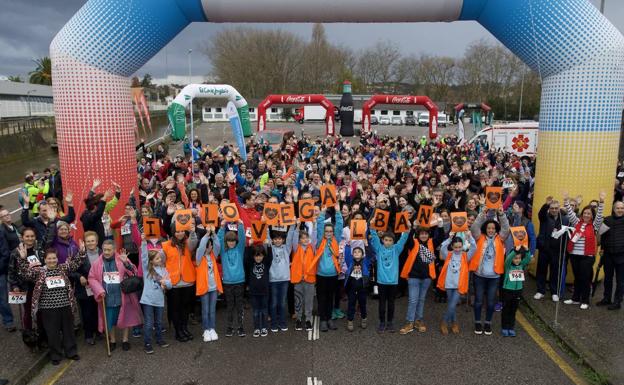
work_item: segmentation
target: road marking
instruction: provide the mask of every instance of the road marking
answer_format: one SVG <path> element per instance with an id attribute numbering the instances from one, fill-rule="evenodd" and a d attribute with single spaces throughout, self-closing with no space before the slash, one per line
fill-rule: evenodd
<path id="1" fill-rule="evenodd" d="M 319 316 L 315 316 L 314 318 L 313 333 L 313 340 L 318 340 L 320 336 L 319 328 L 320 322 L 320 318 Z"/>
<path id="2" fill-rule="evenodd" d="M 541 335 L 537 331 L 523 315 L 519 310 L 516 314 L 516 318 L 519 323 L 536 343 L 563 372 L 575 385 L 584 385 L 587 383 L 579 377 L 574 369 L 566 362 L 561 357 Z"/>
<path id="3" fill-rule="evenodd" d="M 317 377 L 307 377 L 307 385 L 322 385 L 322 381 L 320 379 L 319 381 Z"/>
<path id="4" fill-rule="evenodd" d="M 73 362 L 73 360 L 68 360 L 45 384 L 46 385 L 54 385 L 71 365 Z"/>

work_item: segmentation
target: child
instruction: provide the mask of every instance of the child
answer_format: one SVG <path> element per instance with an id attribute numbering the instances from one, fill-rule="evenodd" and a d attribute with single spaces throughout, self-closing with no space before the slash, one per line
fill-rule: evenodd
<path id="1" fill-rule="evenodd" d="M 345 261 L 347 266 L 347 270 L 345 283 L 348 299 L 347 326 L 348 331 L 354 331 L 353 321 L 355 316 L 356 300 L 359 305 L 361 320 L 360 328 L 367 329 L 367 310 L 366 306 L 367 298 L 367 291 L 370 274 L 369 271 L 369 259 L 364 254 L 364 249 L 361 247 L 355 247 L 351 250 L 351 245 L 345 245 Z"/>
<path id="2" fill-rule="evenodd" d="M 381 243 L 376 230 L 371 230 L 371 245 L 376 255 L 377 279 L 379 290 L 379 324 L 377 330 L 378 334 L 386 331 L 393 333 L 396 331 L 393 323 L 394 313 L 394 304 L 398 282 L 399 272 L 399 257 L 408 238 L 409 232 L 403 233 L 398 242 L 394 245 L 394 235 L 389 232 L 384 233 L 382 237 L 383 244 Z M 408 222 L 409 226 L 412 224 Z"/>
<path id="3" fill-rule="evenodd" d="M 237 315 L 238 337 L 245 337 L 245 333 L 243 325 L 243 318 L 244 314 L 243 303 L 245 277 L 244 262 L 244 252 L 246 237 L 243 223 L 239 220 L 237 232 L 230 230 L 226 232 L 226 227 L 228 224 L 224 221 L 217 235 L 219 242 L 220 248 L 219 252 L 221 257 L 223 273 L 223 288 L 226 299 L 227 309 L 227 322 L 226 337 L 232 337 L 234 332 L 233 325 L 235 311 Z"/>
<path id="4" fill-rule="evenodd" d="M 143 273 L 143 289 L 140 301 L 143 310 L 144 320 L 143 328 L 144 348 L 145 353 L 150 354 L 154 352 L 152 345 L 152 331 L 155 331 L 156 338 L 156 342 L 160 347 L 164 348 L 170 345 L 163 340 L 162 333 L 162 319 L 164 310 L 165 300 L 164 291 L 170 289 L 172 285 L 168 272 L 164 265 L 163 261 L 162 254 L 155 250 L 148 251 L 148 248 L 144 233 L 142 235 L 143 240 L 141 246 L 141 260 Z"/>
<path id="5" fill-rule="evenodd" d="M 505 269 L 504 282 L 502 292 L 503 305 L 502 314 L 502 336 L 516 337 L 515 326 L 515 317 L 523 287 L 524 273 L 527 265 L 531 262 L 532 256 L 528 249 L 524 246 L 517 246 L 507 257 L 505 263 Z"/>
<path id="6" fill-rule="evenodd" d="M 310 235 L 306 232 L 299 232 L 299 244 L 293 244 L 293 250 L 292 261 L 290 271 L 291 282 L 294 286 L 294 305 L 297 319 L 296 320 L 295 330 L 302 330 L 303 317 L 305 314 L 305 326 L 307 331 L 312 330 L 312 314 L 315 289 L 316 275 L 306 273 L 308 266 L 310 266 L 314 258 L 314 249 L 310 241 Z"/>
<path id="7" fill-rule="evenodd" d="M 218 293 L 223 293 L 223 289 L 215 254 L 219 254 L 220 246 L 216 236 L 213 231 L 209 230 L 202 238 L 199 246 L 196 252 L 196 262 L 197 266 L 196 281 L 196 295 L 200 297 L 202 309 L 202 316 L 203 338 L 204 342 L 217 341 L 218 335 L 215 330 L 216 316 L 216 306 Z"/>
<path id="8" fill-rule="evenodd" d="M 81 240 L 80 254 L 69 255 L 66 263 L 59 264 L 55 249 L 48 249 L 45 254 L 44 266 L 36 266 L 30 267 L 27 258 L 27 247 L 23 244 L 18 245 L 18 252 L 20 257 L 19 266 L 20 275 L 27 280 L 35 283 L 33 291 L 32 304 L 32 319 L 37 320 L 37 312 L 41 311 L 41 320 L 48 339 L 49 355 L 52 365 L 59 365 L 61 359 L 65 356 L 72 360 L 79 360 L 73 324 L 73 315 L 75 308 L 74 292 L 69 280 L 69 273 L 76 271 L 82 263 L 85 257 L 84 245 Z M 37 327 L 37 321 L 32 324 L 34 331 Z"/>
<path id="9" fill-rule="evenodd" d="M 459 334 L 460 330 L 456 318 L 456 308 L 460 295 L 467 294 L 468 289 L 469 263 L 476 251 L 476 244 L 469 231 L 465 231 L 465 236 L 471 245 L 467 253 L 463 251 L 464 241 L 458 236 L 451 232 L 449 238 L 442 243 L 440 250 L 440 259 L 445 261 L 440 273 L 437 287 L 447 293 L 447 310 L 441 323 L 440 330 L 443 335 L 448 335 L 448 326 L 451 325 L 451 329 L 454 334 Z"/>
<path id="10" fill-rule="evenodd" d="M 263 245 L 254 245 L 252 248 L 252 257 L 245 260 L 245 262 L 248 279 L 249 290 L 253 312 L 253 316 L 254 328 L 253 337 L 257 338 L 258 336 L 266 337 L 268 334 L 266 317 L 268 312 L 269 288 L 269 277 L 272 264 L 271 254 L 267 255 Z"/>
<path id="11" fill-rule="evenodd" d="M 293 248 L 293 241 L 298 240 L 298 230 L 295 225 L 290 227 L 287 234 L 282 231 L 273 231 L 272 234 L 267 234 L 267 240 L 270 244 L 267 254 L 271 256 L 271 263 L 269 273 L 269 278 L 271 289 L 271 304 L 270 308 L 271 320 L 271 331 L 275 333 L 280 330 L 284 332 L 288 330 L 286 318 L 286 302 L 288 286 L 290 281 L 290 258 Z"/>
<path id="12" fill-rule="evenodd" d="M 436 276 L 434 247 L 428 229 L 424 228 L 419 228 L 416 233 L 415 245 L 410 251 L 400 276 L 407 280 L 409 297 L 408 304 L 408 309 L 406 318 L 407 322 L 405 326 L 400 330 L 400 334 L 404 335 L 412 332 L 415 328 L 420 332 L 426 332 L 426 327 L 423 321 L 424 305 L 426 294 L 431 282 Z"/>

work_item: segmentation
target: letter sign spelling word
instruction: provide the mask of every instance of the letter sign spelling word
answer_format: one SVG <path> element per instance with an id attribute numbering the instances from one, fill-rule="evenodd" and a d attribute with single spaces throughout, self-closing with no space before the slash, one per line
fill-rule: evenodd
<path id="1" fill-rule="evenodd" d="M 299 217 L 302 222 L 310 222 L 314 221 L 314 214 L 315 210 L 314 209 L 315 205 L 313 199 L 302 199 L 298 201 L 299 207 Z"/>
<path id="2" fill-rule="evenodd" d="M 297 223 L 294 208 L 294 204 L 280 204 L 279 207 L 280 214 L 279 217 L 279 221 L 281 226 L 288 226 L 293 225 Z"/>
<path id="3" fill-rule="evenodd" d="M 212 226 L 215 228 L 218 227 L 218 212 L 219 206 L 215 203 L 211 203 L 202 205 L 201 216 L 202 222 L 205 228 L 208 228 Z"/>
<path id="4" fill-rule="evenodd" d="M 351 240 L 364 240 L 366 236 L 366 230 L 367 226 L 366 221 L 362 219 L 363 220 L 351 220 L 350 225 L 350 232 Z"/>
<path id="5" fill-rule="evenodd" d="M 266 239 L 267 235 L 267 229 L 268 225 L 262 221 L 257 220 L 253 220 L 251 224 L 251 237 L 253 242 L 255 243 L 262 242 Z"/>
<path id="6" fill-rule="evenodd" d="M 180 232 L 181 231 L 189 231 L 192 226 L 192 218 L 193 220 L 192 210 L 188 209 L 182 210 L 177 210 L 174 215 L 176 231 Z"/>
<path id="7" fill-rule="evenodd" d="M 335 185 L 322 185 L 320 190 L 321 204 L 323 208 L 334 207 L 337 202 L 336 195 L 336 189 Z"/>
<path id="8" fill-rule="evenodd" d="M 238 210 L 235 204 L 233 203 L 222 203 L 221 205 L 221 209 L 223 217 L 226 222 L 236 222 L 240 219 Z"/>
<path id="9" fill-rule="evenodd" d="M 143 217 L 143 229 L 146 239 L 159 239 L 161 234 L 160 218 L 150 217 Z"/>
<path id="10" fill-rule="evenodd" d="M 390 214 L 389 211 L 378 209 L 376 209 L 373 217 L 371 220 L 371 228 L 378 231 L 386 231 L 389 223 L 389 218 Z"/>
<path id="11" fill-rule="evenodd" d="M 421 205 L 418 212 L 417 217 L 420 226 L 425 227 L 430 227 L 430 226 L 431 217 L 433 212 L 433 207 L 428 205 Z"/>
<path id="12" fill-rule="evenodd" d="M 499 209 L 502 205 L 502 187 L 486 187 L 485 192 L 486 190 L 486 207 L 489 209 Z"/>
<path id="13" fill-rule="evenodd" d="M 280 213 L 280 205 L 277 203 L 265 203 L 263 213 L 264 220 L 266 224 L 270 226 L 274 226 L 279 225 Z"/>
<path id="14" fill-rule="evenodd" d="M 404 212 L 400 212 L 396 214 L 396 216 L 394 230 L 395 233 L 403 233 L 409 231 L 409 212 L 405 211 Z"/>
<path id="15" fill-rule="evenodd" d="M 467 213 L 465 212 L 455 212 L 451 213 L 451 219 L 452 227 L 451 231 L 456 233 L 463 232 L 468 230 Z"/>

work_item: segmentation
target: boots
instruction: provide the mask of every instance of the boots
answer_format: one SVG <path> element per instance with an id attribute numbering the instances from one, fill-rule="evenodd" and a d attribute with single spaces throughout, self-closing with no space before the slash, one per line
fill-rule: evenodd
<path id="1" fill-rule="evenodd" d="M 453 334 L 459 334 L 460 332 L 459 326 L 457 322 L 453 322 L 451 325 L 451 329 Z"/>
<path id="2" fill-rule="evenodd" d="M 404 327 L 400 329 L 399 333 L 402 335 L 405 335 L 413 331 L 414 329 L 414 323 L 410 322 L 407 322 Z"/>
<path id="3" fill-rule="evenodd" d="M 444 321 L 442 321 L 440 325 L 440 330 L 443 336 L 444 335 L 448 335 L 449 332 L 447 323 Z"/>
<path id="4" fill-rule="evenodd" d="M 426 327 L 423 321 L 419 320 L 418 319 L 415 323 L 414 327 L 418 330 L 418 332 L 422 333 L 426 332 Z"/>

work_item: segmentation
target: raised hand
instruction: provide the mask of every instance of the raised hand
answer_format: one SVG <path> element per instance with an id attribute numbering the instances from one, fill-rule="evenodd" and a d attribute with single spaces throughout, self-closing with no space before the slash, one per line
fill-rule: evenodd
<path id="1" fill-rule="evenodd" d="M 124 264 L 128 262 L 128 258 L 126 249 L 123 248 L 119 250 L 119 257 L 120 259 Z"/>
<path id="2" fill-rule="evenodd" d="M 86 247 L 83 239 L 80 239 L 79 242 L 79 252 L 81 253 L 85 253 L 86 251 Z"/>
<path id="3" fill-rule="evenodd" d="M 26 259 L 27 255 L 27 250 L 26 246 L 22 243 L 21 242 L 17 248 L 20 258 L 25 259 Z"/>
<path id="4" fill-rule="evenodd" d="M 71 205 L 73 201 L 73 193 L 70 191 L 69 190 L 65 197 L 65 200 L 68 205 Z"/>
<path id="5" fill-rule="evenodd" d="M 57 210 L 54 208 L 50 207 L 47 212 L 48 219 L 51 221 L 53 221 L 56 219 L 57 215 Z"/>
<path id="6" fill-rule="evenodd" d="M 606 196 L 606 195 L 605 191 L 601 191 L 599 195 L 599 199 L 600 203 L 604 203 Z"/>
<path id="7" fill-rule="evenodd" d="M 113 181 L 111 181 L 111 183 L 115 189 L 116 192 L 121 192 L 121 186 L 117 183 Z"/>
<path id="8" fill-rule="evenodd" d="M 93 181 L 91 190 L 95 191 L 96 188 L 100 186 L 102 182 L 101 181 L 100 179 L 94 179 L 94 181 Z"/>

